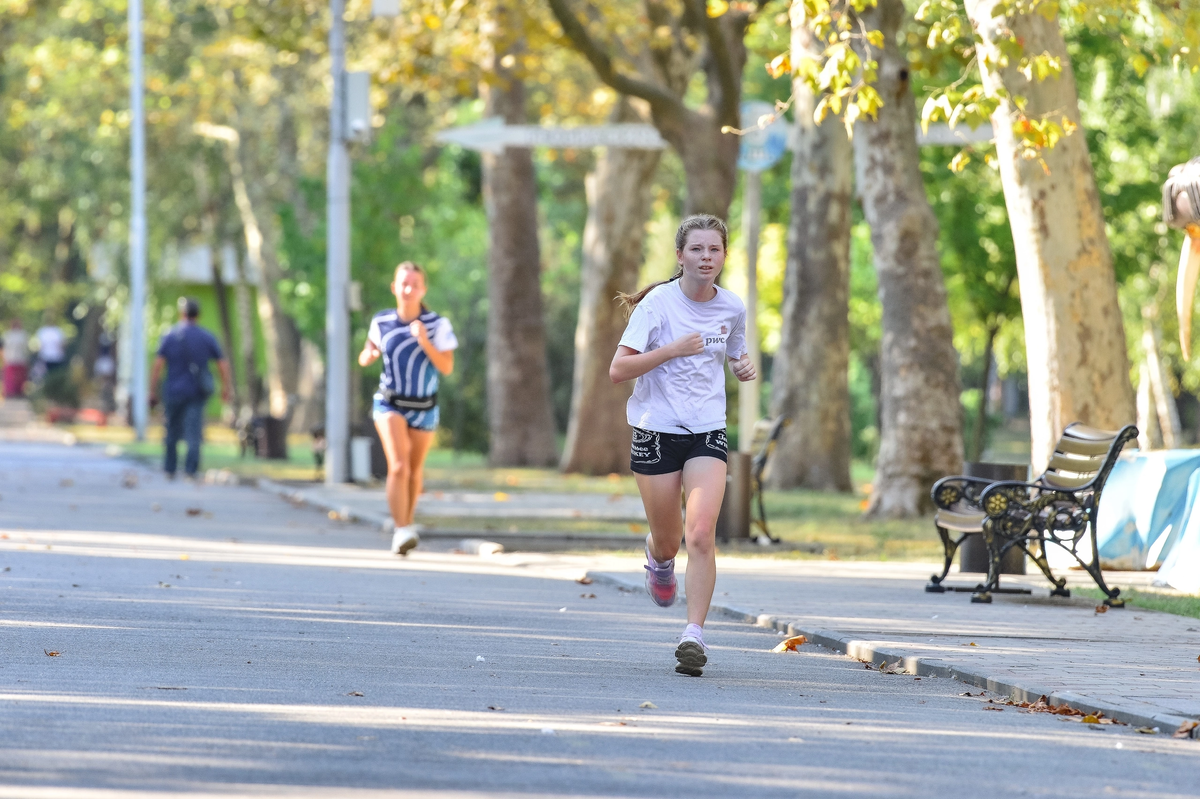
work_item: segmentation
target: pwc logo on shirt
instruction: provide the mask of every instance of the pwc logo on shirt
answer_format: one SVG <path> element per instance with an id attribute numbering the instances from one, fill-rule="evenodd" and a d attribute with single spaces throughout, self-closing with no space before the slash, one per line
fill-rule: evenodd
<path id="1" fill-rule="evenodd" d="M 704 346 L 707 347 L 718 345 L 726 345 L 729 330 L 727 324 L 720 324 L 719 334 L 707 334 L 704 339 Z"/>

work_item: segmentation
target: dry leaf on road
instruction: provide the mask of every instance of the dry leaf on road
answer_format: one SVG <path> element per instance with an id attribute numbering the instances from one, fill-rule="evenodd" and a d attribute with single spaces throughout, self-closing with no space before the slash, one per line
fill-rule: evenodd
<path id="1" fill-rule="evenodd" d="M 1103 604 L 1095 606 L 1095 614 L 1102 614 L 1108 612 L 1108 606 Z"/>
<path id="2" fill-rule="evenodd" d="M 770 651 L 772 652 L 779 653 L 791 651 L 797 651 L 797 647 L 807 643 L 807 638 L 803 635 L 798 635 L 784 639 Z"/>
<path id="3" fill-rule="evenodd" d="M 657 709 L 657 705 L 649 701 L 645 701 L 639 705 L 639 708 L 644 709 Z"/>
<path id="4" fill-rule="evenodd" d="M 57 657 L 61 655 L 61 652 L 57 651 L 44 650 L 45 655 L 51 657 Z"/>
<path id="5" fill-rule="evenodd" d="M 593 579 L 585 575 L 586 576 L 581 577 L 576 580 L 577 583 L 583 585 L 589 585 L 594 583 Z"/>
<path id="6" fill-rule="evenodd" d="M 187 516 L 198 516 L 203 513 L 202 508 L 196 507 L 190 507 L 185 510 Z"/>
<path id="7" fill-rule="evenodd" d="M 365 695 L 361 692 L 357 691 L 353 691 L 346 694 L 349 696 L 359 697 L 363 697 Z"/>
<path id="8" fill-rule="evenodd" d="M 1199 735 L 1200 723 L 1194 720 L 1185 722 L 1173 733 L 1173 738 L 1195 738 Z"/>

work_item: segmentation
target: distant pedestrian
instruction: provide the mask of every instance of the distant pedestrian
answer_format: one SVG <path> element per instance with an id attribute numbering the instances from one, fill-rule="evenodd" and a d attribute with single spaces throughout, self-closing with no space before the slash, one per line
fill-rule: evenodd
<path id="1" fill-rule="evenodd" d="M 159 381 L 165 364 L 166 378 L 161 394 L 165 416 L 165 445 L 164 468 L 169 478 L 175 478 L 177 466 L 177 449 L 180 439 L 186 440 L 187 448 L 184 470 L 187 477 L 195 477 L 199 467 L 205 405 L 214 391 L 214 381 L 208 365 L 209 361 L 216 361 L 221 377 L 221 396 L 223 402 L 229 403 L 232 382 L 230 368 L 215 337 L 196 323 L 201 309 L 194 299 L 180 298 L 178 305 L 181 321 L 161 339 L 150 377 L 150 400 L 152 405 L 157 403 Z"/>
<path id="2" fill-rule="evenodd" d="M 367 367 L 382 355 L 383 361 L 380 386 L 373 399 L 373 416 L 388 463 L 386 494 L 394 525 L 391 552 L 404 556 L 419 543 L 419 526 L 413 524 L 415 508 L 423 487 L 423 470 L 425 458 L 434 441 L 439 418 L 437 391 L 440 374 L 452 373 L 458 342 L 449 320 L 428 309 L 422 302 L 427 290 L 425 271 L 413 262 L 403 262 L 396 267 L 391 288 L 398 307 L 377 313 L 372 320 L 364 346 L 358 358 L 359 366 Z"/>
<path id="3" fill-rule="evenodd" d="M 673 565 L 682 539 L 686 534 L 688 561 L 686 577 L 688 623 L 676 650 L 676 672 L 699 677 L 707 660 L 702 630 L 715 586 L 715 524 L 725 491 L 727 454 L 724 363 L 727 359 L 738 381 L 754 380 L 756 371 L 747 353 L 744 331 L 746 311 L 739 297 L 714 284 L 726 261 L 727 231 L 723 221 L 707 214 L 684 218 L 675 235 L 677 271 L 671 279 L 647 287 L 632 295 L 620 296 L 632 312 L 609 371 L 614 383 L 637 380 L 627 407 L 627 419 L 633 430 L 631 464 L 650 526 L 646 549 L 646 588 L 653 601 L 664 608 L 674 603 L 678 589 Z M 686 518 L 680 514 L 681 489 L 686 503 Z"/>
<path id="4" fill-rule="evenodd" d="M 36 331 L 35 338 L 38 344 L 38 360 L 43 368 L 42 375 L 66 366 L 66 336 L 62 330 L 52 319 L 48 317 L 46 323 Z"/>
<path id="5" fill-rule="evenodd" d="M 7 399 L 23 398 L 24 394 L 24 386 L 28 378 L 28 334 L 23 329 L 20 321 L 15 319 L 10 324 L 9 330 L 3 334 L 3 357 L 4 369 L 3 374 L 4 396 Z"/>

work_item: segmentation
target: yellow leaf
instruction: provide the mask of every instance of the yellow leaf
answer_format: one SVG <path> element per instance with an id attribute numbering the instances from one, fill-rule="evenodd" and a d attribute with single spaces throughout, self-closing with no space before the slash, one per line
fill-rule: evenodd
<path id="1" fill-rule="evenodd" d="M 725 14 L 729 9 L 729 3 L 725 0 L 708 0 L 707 7 L 707 15 L 711 18 L 719 17 Z"/>
<path id="2" fill-rule="evenodd" d="M 431 30 L 438 30 L 442 25 L 441 19 L 435 15 L 429 14 L 424 17 L 424 22 L 427 28 Z"/>
<path id="3" fill-rule="evenodd" d="M 657 709 L 657 705 L 649 701 L 645 701 L 639 705 L 639 708 L 644 709 Z"/>
<path id="4" fill-rule="evenodd" d="M 766 67 L 768 73 L 774 78 L 778 78 L 791 73 L 792 69 L 790 57 L 790 53 L 785 53 L 773 59 Z"/>
<path id="5" fill-rule="evenodd" d="M 1100 720 L 1097 716 L 1089 714 L 1082 717 L 1081 720 L 1082 723 L 1091 724 L 1098 724 Z"/>
<path id="6" fill-rule="evenodd" d="M 807 639 L 804 635 L 799 635 L 784 639 L 775 647 L 771 651 L 775 653 L 781 653 L 791 651 L 797 651 L 797 647 L 807 643 Z"/>

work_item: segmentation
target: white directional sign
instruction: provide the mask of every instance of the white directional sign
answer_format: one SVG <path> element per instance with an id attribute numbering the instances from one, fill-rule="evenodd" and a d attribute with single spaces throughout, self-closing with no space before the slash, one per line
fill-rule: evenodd
<path id="1" fill-rule="evenodd" d="M 974 129 L 964 125 L 960 125 L 953 128 L 944 123 L 930 124 L 927 132 L 922 132 L 919 125 L 917 131 L 918 143 L 923 146 L 938 145 L 963 145 L 976 142 L 984 142 L 991 141 L 994 137 L 992 125 L 988 123 Z"/>
<path id="2" fill-rule="evenodd" d="M 469 149 L 497 153 L 508 147 L 526 148 L 545 147 L 558 149 L 571 148 L 587 148 L 603 146 L 632 149 L 663 149 L 667 145 L 653 126 L 645 124 L 620 124 L 566 128 L 554 128 L 531 125 L 507 125 L 502 118 L 493 117 L 474 124 L 441 131 L 434 137 L 439 143 L 456 144 Z"/>

